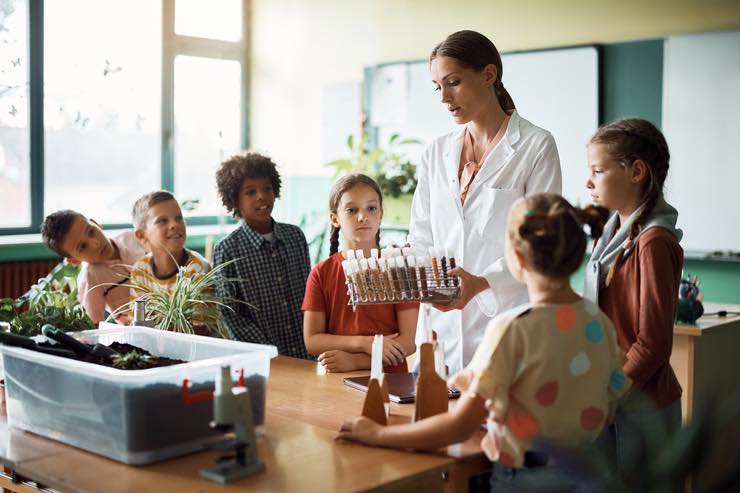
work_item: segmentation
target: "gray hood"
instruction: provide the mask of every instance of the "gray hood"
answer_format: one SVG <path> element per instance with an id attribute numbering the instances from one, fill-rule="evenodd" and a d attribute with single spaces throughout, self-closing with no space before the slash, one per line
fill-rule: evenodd
<path id="1" fill-rule="evenodd" d="M 641 235 L 650 228 L 660 227 L 670 232 L 680 242 L 682 235 L 682 231 L 676 227 L 678 213 L 676 209 L 665 201 L 661 195 L 647 220 L 642 230 L 634 240 L 631 246 L 627 248 L 630 227 L 642 211 L 644 204 L 633 212 L 620 228 L 619 221 L 619 215 L 614 212 L 606 224 L 601 238 L 595 245 L 586 269 L 583 296 L 597 304 L 599 300 L 599 290 L 604 287 L 606 276 L 611 265 L 618 255 L 620 251 L 624 251 L 623 258 L 627 257 L 631 254 Z"/>

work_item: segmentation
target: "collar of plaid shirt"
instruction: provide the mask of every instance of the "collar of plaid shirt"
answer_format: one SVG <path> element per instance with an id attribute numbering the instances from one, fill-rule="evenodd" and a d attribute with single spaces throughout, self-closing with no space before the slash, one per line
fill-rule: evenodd
<path id="1" fill-rule="evenodd" d="M 242 227 L 244 230 L 248 240 L 257 250 L 265 243 L 269 243 L 271 242 L 253 229 L 244 221 L 242 221 Z M 284 244 L 282 228 L 281 224 L 272 219 L 273 235 L 272 243 L 278 242 L 278 241 Z"/>

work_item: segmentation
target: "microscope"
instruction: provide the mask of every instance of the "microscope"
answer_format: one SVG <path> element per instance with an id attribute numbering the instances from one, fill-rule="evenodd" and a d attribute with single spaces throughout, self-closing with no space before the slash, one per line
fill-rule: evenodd
<path id="1" fill-rule="evenodd" d="M 214 420 L 209 424 L 213 428 L 223 432 L 233 431 L 236 436 L 232 439 L 227 439 L 209 444 L 209 448 L 229 453 L 216 458 L 217 465 L 211 468 L 201 469 L 200 475 L 208 479 L 222 483 L 234 481 L 265 470 L 265 465 L 257 459 L 256 440 L 250 397 L 248 388 L 242 384 L 233 387 L 230 366 L 221 367 L 221 372 L 217 376 L 213 398 Z"/>

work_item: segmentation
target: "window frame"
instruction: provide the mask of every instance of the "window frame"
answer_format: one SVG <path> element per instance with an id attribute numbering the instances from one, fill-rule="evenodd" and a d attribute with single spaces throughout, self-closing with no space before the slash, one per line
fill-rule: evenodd
<path id="1" fill-rule="evenodd" d="M 161 101 L 160 188 L 174 192 L 174 60 L 179 55 L 239 61 L 241 66 L 240 109 L 241 129 L 240 144 L 243 149 L 248 149 L 250 129 L 248 116 L 249 74 L 248 60 L 249 18 L 249 0 L 241 0 L 242 12 L 242 28 L 241 39 L 235 42 L 179 35 L 175 33 L 175 0 L 161 0 L 162 14 L 162 37 L 161 41 L 162 59 Z M 28 0 L 28 8 L 29 112 L 30 154 L 29 158 L 31 222 L 29 226 L 15 227 L 0 227 L 0 236 L 7 236 L 39 233 L 44 217 L 44 102 L 44 0 Z M 185 217 L 188 225 L 219 225 L 219 215 Z M 104 223 L 104 229 L 118 229 L 132 227 L 132 223 Z M 227 224 L 236 222 L 230 215 L 224 215 L 222 221 Z"/>

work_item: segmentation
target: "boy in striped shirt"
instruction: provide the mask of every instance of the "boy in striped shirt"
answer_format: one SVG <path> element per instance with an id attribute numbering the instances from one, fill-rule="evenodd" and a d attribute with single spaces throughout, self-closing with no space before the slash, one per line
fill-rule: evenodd
<path id="1" fill-rule="evenodd" d="M 135 202 L 132 213 L 136 238 L 149 253 L 137 260 L 132 268 L 131 281 L 135 288 L 131 289 L 131 299 L 136 299 L 147 291 L 158 289 L 172 292 L 179 268 L 183 268 L 185 276 L 191 276 L 198 273 L 207 273 L 210 269 L 210 265 L 199 253 L 185 248 L 186 227 L 179 204 L 170 192 L 161 190 L 145 194 Z"/>

